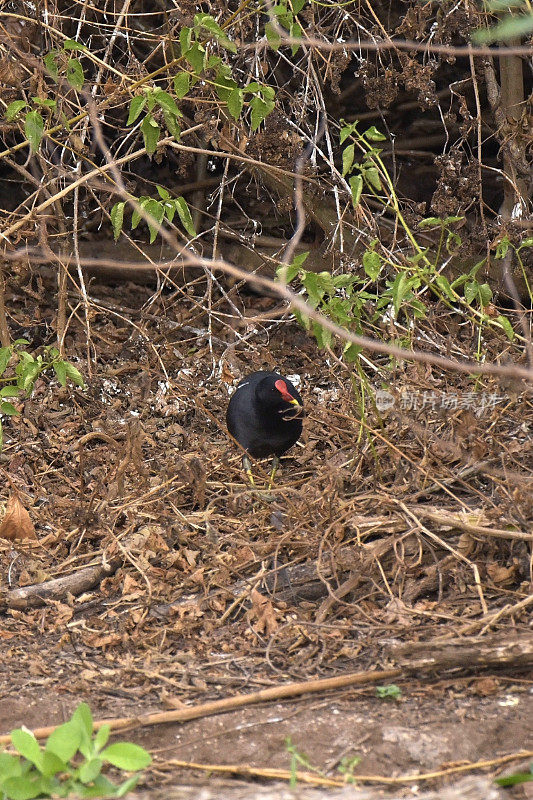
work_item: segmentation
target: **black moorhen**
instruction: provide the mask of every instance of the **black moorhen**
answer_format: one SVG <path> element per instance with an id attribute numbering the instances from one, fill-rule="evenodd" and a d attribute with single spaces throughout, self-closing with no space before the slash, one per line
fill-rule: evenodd
<path id="1" fill-rule="evenodd" d="M 269 484 L 270 490 L 279 463 L 279 459 L 299 438 L 302 432 L 303 401 L 298 391 L 288 379 L 275 372 L 269 371 L 257 371 L 242 379 L 231 398 L 227 410 L 226 419 L 229 432 L 245 451 L 243 458 L 243 466 L 253 486 L 254 482 L 249 457 L 258 458 L 273 456 L 272 467 Z"/>

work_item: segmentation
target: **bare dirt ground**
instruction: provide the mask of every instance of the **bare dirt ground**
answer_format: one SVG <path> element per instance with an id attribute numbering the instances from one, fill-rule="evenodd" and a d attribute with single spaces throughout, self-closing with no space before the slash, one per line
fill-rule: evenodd
<path id="1" fill-rule="evenodd" d="M 21 405 L 21 416 L 6 423 L 1 464 L 35 523 L 39 544 L 0 541 L 2 589 L 0 688 L 0 730 L 6 733 L 22 724 L 31 728 L 63 722 L 81 699 L 89 703 L 96 718 L 142 715 L 298 681 L 391 667 L 393 646 L 430 642 L 435 651 L 445 642 L 531 640 L 531 402 L 521 385 L 474 381 L 421 366 L 392 365 L 387 358 L 364 363 L 374 389 L 386 384 L 397 400 L 391 409 L 379 413 L 355 372 L 324 351 L 292 321 L 268 319 L 276 300 L 244 297 L 250 324 L 234 333 L 220 316 L 210 332 L 206 327 L 201 288 L 161 293 L 134 285 L 93 286 L 89 341 L 81 309 L 74 305 L 66 351 L 87 379 L 87 390 L 60 389 L 52 380 L 40 380 L 32 397 Z M 501 669 L 443 669 L 432 675 L 405 674 L 392 681 L 402 689 L 400 699 L 379 699 L 373 684 L 246 708 L 185 723 L 132 729 L 122 736 L 143 744 L 156 756 L 142 791 L 170 798 L 172 787 L 188 783 L 229 797 L 245 789 L 250 797 L 269 789 L 263 776 L 243 777 L 245 768 L 289 768 L 287 737 L 322 775 L 342 782 L 342 759 L 359 756 L 353 775 L 375 776 L 361 791 L 412 797 L 458 782 L 463 774 L 450 768 L 486 760 L 494 763 L 478 770 L 488 799 L 492 777 L 528 763 L 498 758 L 532 749 L 533 682 L 530 671 L 510 664 Z M 271 496 L 251 492 L 243 480 L 239 456 L 225 433 L 224 414 L 232 382 L 248 371 L 266 367 L 299 376 L 308 414 L 302 444 L 289 453 Z M 23 335 L 35 344 L 52 342 L 45 284 L 36 291 L 13 293 L 10 307 Z M 92 586 L 55 592 L 39 604 L 15 601 L 17 588 L 43 584 L 103 564 L 116 564 Z M 441 408 L 442 395 L 464 396 L 475 391 L 501 397 L 492 407 L 463 403 L 461 408 Z M 177 762 L 235 766 L 233 782 L 206 769 L 186 769 Z M 432 319 L 426 342 L 443 343 L 450 320 Z M 463 328 L 454 332 L 454 352 L 469 351 L 471 334 Z M 400 391 L 431 400 L 418 408 L 401 407 Z M 491 356 L 502 352 L 506 342 L 492 333 L 484 345 Z M 533 797 L 528 783 L 504 796 Z M 415 778 L 419 773 L 440 773 L 432 780 Z"/>

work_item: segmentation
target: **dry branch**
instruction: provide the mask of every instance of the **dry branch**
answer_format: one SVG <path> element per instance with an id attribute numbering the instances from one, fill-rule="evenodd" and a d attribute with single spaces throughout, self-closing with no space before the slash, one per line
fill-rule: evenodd
<path id="1" fill-rule="evenodd" d="M 442 645 L 429 642 L 424 644 L 431 655 L 404 661 L 397 668 L 350 673 L 331 678 L 291 683 L 267 688 L 250 694 L 243 694 L 184 708 L 181 700 L 176 701 L 181 707 L 175 710 L 136 716 L 99 720 L 94 723 L 94 730 L 99 730 L 104 725 L 108 725 L 112 731 L 170 723 L 182 722 L 231 711 L 252 705 L 352 687 L 388 682 L 401 677 L 441 674 L 451 669 L 469 671 L 474 667 L 477 673 L 481 669 L 505 666 L 512 668 L 529 669 L 533 666 L 533 633 L 501 643 L 500 639 L 494 644 L 477 640 L 460 640 Z M 56 726 L 35 729 L 33 733 L 37 739 L 47 738 Z M 0 744 L 10 744 L 10 735 L 0 736 Z"/>
<path id="2" fill-rule="evenodd" d="M 59 600 L 69 595 L 77 596 L 97 586 L 102 580 L 115 572 L 123 562 L 123 558 L 113 558 L 111 561 L 94 566 L 86 567 L 76 572 L 38 584 L 34 584 L 10 591 L 5 594 L 4 600 L 0 602 L 0 611 L 4 607 L 20 610 L 25 610 L 43 605 L 50 600 Z"/>

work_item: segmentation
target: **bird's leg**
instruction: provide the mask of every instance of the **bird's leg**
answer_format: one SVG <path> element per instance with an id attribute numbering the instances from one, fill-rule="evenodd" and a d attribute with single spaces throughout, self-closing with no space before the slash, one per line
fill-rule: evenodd
<path id="1" fill-rule="evenodd" d="M 274 478 L 280 463 L 278 456 L 274 456 L 272 460 L 271 472 L 269 480 L 268 491 L 271 491 L 274 482 Z"/>
<path id="2" fill-rule="evenodd" d="M 252 472 L 252 466 L 250 461 L 247 455 L 244 455 L 242 459 L 242 464 L 250 482 L 251 486 L 255 488 L 255 484 Z"/>

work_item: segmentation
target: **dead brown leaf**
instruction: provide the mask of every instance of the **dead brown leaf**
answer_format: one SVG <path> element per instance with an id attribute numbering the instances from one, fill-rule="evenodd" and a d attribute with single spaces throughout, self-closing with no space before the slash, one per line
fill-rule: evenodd
<path id="1" fill-rule="evenodd" d="M 24 507 L 16 494 L 12 493 L 8 500 L 5 514 L 0 526 L 0 538 L 2 538 L 14 541 L 28 539 L 37 540 L 35 529 L 28 512 Z"/>
<path id="2" fill-rule="evenodd" d="M 278 626 L 274 609 L 270 600 L 255 589 L 252 589 L 251 594 L 252 608 L 249 612 L 249 616 L 250 622 L 255 622 L 254 628 L 257 633 L 261 633 L 269 635 L 276 631 Z"/>
<path id="3" fill-rule="evenodd" d="M 512 565 L 508 567 L 500 565 L 495 562 L 492 562 L 486 565 L 487 573 L 494 583 L 499 585 L 512 584 L 516 570 L 516 565 Z"/>

